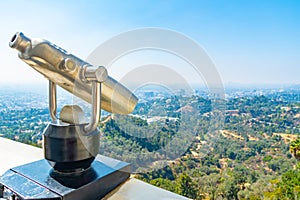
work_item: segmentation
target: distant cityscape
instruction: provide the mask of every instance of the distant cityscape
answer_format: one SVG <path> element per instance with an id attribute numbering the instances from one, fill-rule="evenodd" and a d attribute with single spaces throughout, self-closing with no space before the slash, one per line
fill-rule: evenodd
<path id="1" fill-rule="evenodd" d="M 7 132 L 17 126 L 20 132 L 38 132 L 35 134 L 40 135 L 41 128 L 50 121 L 48 109 L 48 93 L 47 88 L 33 87 L 27 87 L 23 88 L 11 86 L 8 87 L 0 86 L 0 113 L 1 119 L 0 134 Z M 247 87 L 230 86 L 224 90 L 226 99 L 245 97 L 258 96 L 262 95 L 284 101 L 289 101 L 300 102 L 300 85 L 291 86 L 283 86 L 276 88 L 276 86 L 268 87 L 269 86 L 261 87 L 255 86 L 247 88 Z M 174 95 L 183 95 L 185 94 L 183 90 L 179 90 L 171 93 L 164 88 L 156 87 L 151 87 L 153 88 L 142 89 L 135 92 L 139 99 L 139 103 L 143 103 L 168 97 Z M 74 104 L 78 103 L 88 109 L 89 105 L 68 93 L 59 89 L 58 100 L 58 111 L 64 104 Z M 193 90 L 194 95 L 204 98 L 208 98 L 209 93 L 208 89 L 203 87 Z M 148 122 L 159 119 L 159 116 L 149 116 Z M 103 117 L 110 114 L 104 111 L 102 111 Z M 163 120 L 166 116 L 160 116 Z M 132 115 L 138 117 L 134 112 Z M 140 117 L 145 119 L 145 115 Z"/>
<path id="2" fill-rule="evenodd" d="M 282 182 L 281 177 L 297 173 L 297 164 L 289 149 L 289 143 L 300 137 L 300 85 L 279 87 L 225 87 L 224 124 L 211 132 L 211 120 L 215 115 L 207 88 L 198 88 L 193 90 L 193 94 L 188 96 L 184 90 L 170 91 L 159 87 L 143 88 L 134 92 L 140 100 L 133 113 L 127 116 L 115 116 L 103 111 L 102 114 L 100 150 L 101 154 L 131 163 L 134 170 L 138 171 L 140 167 L 151 166 L 151 162 L 162 159 L 166 160 L 168 164 L 161 169 L 138 173 L 135 177 L 152 184 L 191 198 L 198 199 L 264 199 L 268 195 L 276 195 L 277 190 L 282 190 L 281 185 L 294 185 L 290 182 Z M 11 87 L 0 87 L 0 136 L 32 145 L 42 147 L 42 134 L 50 119 L 48 108 L 48 93 L 47 88 L 23 88 L 26 86 L 17 88 Z M 88 104 L 82 102 L 65 92 L 58 90 L 58 111 L 66 104 L 78 104 L 86 111 L 90 109 Z M 186 141 L 175 141 L 175 148 L 168 151 L 157 151 L 165 148 L 180 131 L 192 133 L 193 137 L 185 150 L 180 152 Z M 193 113 L 197 114 L 189 116 L 186 121 L 182 120 L 184 113 Z M 300 191 L 294 195 L 300 195 Z M 184 127 L 183 131 L 180 126 Z"/>

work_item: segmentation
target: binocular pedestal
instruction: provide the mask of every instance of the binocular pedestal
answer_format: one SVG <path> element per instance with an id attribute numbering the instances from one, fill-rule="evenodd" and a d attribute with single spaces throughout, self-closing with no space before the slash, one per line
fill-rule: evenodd
<path id="1" fill-rule="evenodd" d="M 50 175 L 53 169 L 45 159 L 10 169 L 0 178 L 1 192 L 3 198 L 12 199 L 17 199 L 32 200 L 36 199 L 40 200 L 44 199 L 63 200 L 72 200 L 76 199 L 81 200 L 99 200 L 127 179 L 130 176 L 128 163 L 101 156 L 97 156 L 96 159 L 92 163 L 90 168 L 78 174 L 69 175 L 65 174 L 58 177 L 53 177 Z"/>
<path id="2" fill-rule="evenodd" d="M 49 81 L 49 113 L 53 123 L 49 124 L 43 135 L 45 159 L 10 169 L 4 175 L 0 177 L 0 197 L 12 199 L 59 199 L 63 200 L 86 199 L 90 200 L 95 199 L 99 199 L 128 178 L 130 174 L 129 169 L 129 164 L 127 163 L 104 157 L 98 155 L 99 150 L 100 134 L 97 127 L 101 117 L 101 108 L 107 111 L 122 114 L 128 114 L 133 111 L 138 100 L 128 89 L 110 77 L 108 75 L 106 68 L 102 66 L 93 66 L 86 62 L 67 52 L 61 48 L 45 40 L 37 39 L 32 40 L 19 31 L 12 38 L 9 44 L 10 48 L 15 48 L 19 53 L 19 58 L 37 71 L 45 76 Z M 91 104 L 91 116 L 89 124 L 85 120 L 83 111 L 78 105 L 64 106 L 60 113 L 60 117 L 57 117 L 57 107 L 56 88 L 58 85 Z M 106 88 L 102 91 L 102 85 Z"/>
<path id="3" fill-rule="evenodd" d="M 96 200 L 100 199 L 124 181 L 130 176 L 130 167 L 128 163 L 120 161 L 110 158 L 98 155 L 99 147 L 99 133 L 98 129 L 87 135 L 82 135 L 80 130 L 84 127 L 83 125 L 57 124 L 49 124 L 43 135 L 44 139 L 44 147 L 45 159 L 10 169 L 4 175 L 0 177 L 0 184 L 1 188 L 0 197 L 11 199 L 55 199 L 66 200 L 83 199 Z"/>
<path id="4" fill-rule="evenodd" d="M 43 134 L 43 143 L 45 159 L 49 161 L 50 165 L 53 167 L 53 171 L 58 174 L 74 174 L 79 173 L 89 168 L 91 164 L 97 155 L 99 151 L 100 143 L 100 133 L 98 128 L 88 134 L 84 134 L 84 128 L 86 124 L 77 125 L 64 123 L 60 122 L 50 123 L 45 130 Z"/>

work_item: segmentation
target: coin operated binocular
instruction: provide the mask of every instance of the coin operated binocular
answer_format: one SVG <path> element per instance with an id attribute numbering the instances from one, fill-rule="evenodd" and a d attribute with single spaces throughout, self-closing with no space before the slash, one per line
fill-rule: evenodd
<path id="1" fill-rule="evenodd" d="M 96 67 L 80 59 L 48 41 L 41 39 L 30 39 L 20 32 L 18 32 L 13 37 L 9 43 L 10 47 L 19 51 L 19 58 L 44 76 L 49 80 L 49 108 L 51 121 L 44 131 L 43 136 L 43 147 L 45 159 L 13 168 L 0 177 L 0 197 L 10 199 L 58 199 L 62 200 L 87 199 L 100 199 L 128 178 L 130 174 L 129 164 L 118 160 L 98 155 L 100 144 L 100 132 L 97 127 L 100 120 L 101 112 L 101 108 L 111 113 L 124 114 L 130 114 L 134 109 L 138 100 L 128 89 L 109 76 L 105 67 Z M 58 117 L 57 112 L 56 89 L 57 85 L 68 91 L 91 104 L 91 116 L 89 122 L 85 121 L 83 110 L 77 105 L 65 105 L 62 109 Z"/>

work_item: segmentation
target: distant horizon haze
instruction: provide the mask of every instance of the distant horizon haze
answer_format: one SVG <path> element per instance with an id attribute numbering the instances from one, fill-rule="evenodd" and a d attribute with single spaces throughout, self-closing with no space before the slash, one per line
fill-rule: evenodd
<path id="1" fill-rule="evenodd" d="M 202 47 L 214 63 L 225 85 L 233 83 L 244 84 L 293 85 L 300 84 L 300 11 L 300 1 L 262 1 L 258 0 L 250 1 L 229 1 L 224 0 L 208 1 L 173 1 L 169 0 L 137 1 L 132 0 L 124 2 L 116 1 L 99 1 L 93 0 L 88 3 L 81 1 L 74 2 L 69 0 L 65 1 L 18 1 L 4 1 L 0 3 L 0 11 L 1 15 L 0 22 L 2 26 L 0 38 L 0 64 L 1 68 L 0 79 L 0 86 L 7 83 L 26 84 L 30 83 L 41 84 L 47 81 L 30 67 L 18 58 L 18 52 L 8 46 L 9 41 L 17 31 L 21 31 L 30 38 L 43 38 L 59 46 L 82 59 L 86 59 L 91 52 L 102 43 L 119 34 L 131 30 L 150 27 L 156 27 L 164 29 L 173 30 L 190 38 Z M 125 68 L 121 66 L 111 74 L 113 78 L 120 77 L 124 72 Z M 193 75 L 193 71 L 187 71 L 187 74 Z M 45 8 L 50 11 L 45 13 Z"/>

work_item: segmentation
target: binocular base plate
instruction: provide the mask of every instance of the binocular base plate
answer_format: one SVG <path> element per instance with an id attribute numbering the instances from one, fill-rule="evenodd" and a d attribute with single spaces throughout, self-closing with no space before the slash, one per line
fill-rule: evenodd
<path id="1" fill-rule="evenodd" d="M 93 163 L 92 163 L 90 168 L 82 172 L 66 174 L 54 173 L 48 162 L 44 159 L 10 169 L 3 174 L 0 178 L 0 197 L 10 199 L 25 199 L 23 200 L 32 199 L 30 200 L 39 199 L 65 200 L 84 199 L 99 200 L 127 179 L 130 175 L 130 165 L 127 163 L 103 156 L 98 155 Z"/>

